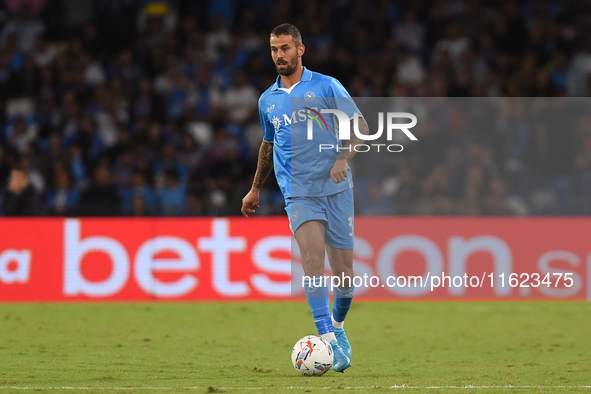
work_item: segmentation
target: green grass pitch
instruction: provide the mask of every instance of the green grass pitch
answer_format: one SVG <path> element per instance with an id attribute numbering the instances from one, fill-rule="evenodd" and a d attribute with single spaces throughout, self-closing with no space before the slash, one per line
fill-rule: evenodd
<path id="1" fill-rule="evenodd" d="M 455 302 L 355 302 L 345 325 L 353 348 L 353 366 L 343 374 L 330 371 L 322 377 L 302 377 L 293 369 L 290 358 L 291 348 L 297 339 L 315 331 L 307 305 L 302 302 L 80 304 L 0 304 L 0 392 L 126 392 L 225 392 L 229 393 L 288 392 L 432 392 L 475 393 L 494 392 L 591 392 L 591 303 L 583 301 L 573 302 L 491 302 L 477 301 Z"/>

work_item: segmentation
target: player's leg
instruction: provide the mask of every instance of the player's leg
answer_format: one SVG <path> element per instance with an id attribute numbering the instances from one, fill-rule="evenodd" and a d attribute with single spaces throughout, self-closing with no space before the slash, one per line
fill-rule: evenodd
<path id="1" fill-rule="evenodd" d="M 334 276 L 340 277 L 341 286 L 333 288 L 334 298 L 332 312 L 332 320 L 334 333 L 339 344 L 350 360 L 352 356 L 352 350 L 344 329 L 344 321 L 351 306 L 354 292 L 354 288 L 352 284 L 353 272 L 353 249 L 343 249 L 335 248 L 327 244 L 327 250 L 332 270 Z"/>
<path id="2" fill-rule="evenodd" d="M 286 209 L 290 218 L 291 227 L 299 247 L 305 275 L 309 279 L 304 284 L 306 297 L 312 313 L 319 335 L 325 339 L 331 344 L 334 354 L 333 369 L 338 372 L 344 371 L 350 364 L 350 360 L 338 344 L 334 332 L 330 312 L 328 283 L 324 280 L 325 244 L 326 218 L 325 211 L 321 206 L 319 198 L 296 198 L 288 201 Z"/>
<path id="3" fill-rule="evenodd" d="M 333 326 L 336 328 L 343 328 L 344 321 L 351 306 L 354 290 L 352 285 L 353 271 L 352 265 L 353 261 L 353 249 L 339 249 L 327 245 L 327 250 L 332 270 L 334 276 L 340 277 L 341 286 L 333 288 L 335 298 L 333 306 Z"/>
<path id="4" fill-rule="evenodd" d="M 303 266 L 305 274 L 310 279 L 305 285 L 306 297 L 312 313 L 319 335 L 330 343 L 333 349 L 334 354 L 333 369 L 338 372 L 342 372 L 350 366 L 350 358 L 338 342 L 334 332 L 329 304 L 329 285 L 326 281 L 322 282 L 324 269 L 325 242 L 325 227 L 324 222 L 316 221 L 309 221 L 304 223 L 296 230 L 295 235 L 301 253 Z"/>
<path id="5" fill-rule="evenodd" d="M 353 190 L 349 189 L 336 195 L 327 197 L 327 215 L 329 223 L 326 234 L 327 251 L 333 275 L 339 278 L 340 286 L 333 288 L 334 300 L 332 314 L 332 321 L 335 335 L 339 344 L 347 356 L 351 358 L 352 350 L 344 329 L 344 322 L 351 305 L 354 292 L 353 281 L 353 240 L 354 236 L 353 209 Z"/>
<path id="6" fill-rule="evenodd" d="M 286 208 L 290 219 L 290 223 L 300 250 L 304 273 L 307 279 L 304 290 L 319 334 L 329 342 L 335 338 L 330 314 L 329 301 L 329 289 L 324 277 L 326 216 L 317 198 L 307 198 L 301 197 L 288 200 Z"/>
<path id="7" fill-rule="evenodd" d="M 325 252 L 325 223 L 317 220 L 310 220 L 299 226 L 295 233 L 295 237 L 300 250 L 304 272 L 307 277 L 324 276 Z"/>
<path id="8" fill-rule="evenodd" d="M 300 249 L 302 264 L 306 278 L 304 290 L 319 335 L 329 342 L 335 339 L 330 311 L 329 300 L 329 284 L 324 277 L 325 245 L 325 227 L 324 222 L 313 220 L 304 223 L 296 230 L 295 235 L 296 240 Z"/>

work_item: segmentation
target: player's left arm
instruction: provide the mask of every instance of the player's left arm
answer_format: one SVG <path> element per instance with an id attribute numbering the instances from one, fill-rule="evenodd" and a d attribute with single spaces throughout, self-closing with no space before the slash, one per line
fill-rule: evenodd
<path id="1" fill-rule="evenodd" d="M 366 122 L 354 101 L 343 85 L 337 80 L 333 78 L 330 82 L 329 87 L 329 97 L 333 97 L 333 102 L 334 108 L 338 109 L 347 114 L 351 120 L 350 130 L 353 130 L 356 116 L 358 120 L 358 130 L 360 134 L 369 135 L 369 129 Z M 347 163 L 355 156 L 356 152 L 353 148 L 363 141 L 353 132 L 350 139 L 341 141 L 343 147 L 340 153 L 337 157 L 333 166 L 330 172 L 330 177 L 335 183 L 339 183 L 345 180 L 348 175 L 348 168 Z"/>
<path id="2" fill-rule="evenodd" d="M 337 157 L 333 166 L 330 172 L 331 179 L 336 183 L 339 183 L 343 181 L 347 178 L 348 174 L 347 167 L 348 169 L 347 163 L 355 156 L 356 152 L 353 147 L 363 142 L 363 140 L 358 137 L 356 133 L 352 133 L 351 139 L 347 141 L 343 141 L 343 149 Z M 369 135 L 369 128 L 365 120 L 362 116 L 358 116 L 358 124 L 359 132 L 364 135 Z M 354 129 L 354 119 L 353 119 L 350 126 L 352 131 Z"/>

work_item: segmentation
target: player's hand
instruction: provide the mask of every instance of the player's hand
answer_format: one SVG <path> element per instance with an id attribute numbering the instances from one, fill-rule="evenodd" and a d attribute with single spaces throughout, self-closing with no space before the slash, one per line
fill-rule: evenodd
<path id="1" fill-rule="evenodd" d="M 347 161 L 343 159 L 338 159 L 340 160 L 336 160 L 330 172 L 331 179 L 336 183 L 339 183 L 343 181 L 347 178 L 348 173 L 347 172 Z"/>
<path id="2" fill-rule="evenodd" d="M 260 207 L 259 202 L 259 195 L 260 191 L 257 189 L 251 189 L 247 195 L 242 199 L 242 207 L 241 211 L 244 217 L 248 218 L 250 213 L 251 214 L 255 213 L 255 208 Z"/>

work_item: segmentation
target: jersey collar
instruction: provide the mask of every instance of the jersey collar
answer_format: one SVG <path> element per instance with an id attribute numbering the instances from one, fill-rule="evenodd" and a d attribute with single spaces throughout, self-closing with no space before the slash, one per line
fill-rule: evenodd
<path id="1" fill-rule="evenodd" d="M 311 80 L 312 78 L 312 72 L 305 67 L 303 67 L 303 72 L 301 77 L 300 82 L 306 82 Z M 278 75 L 276 81 L 272 86 L 272 90 L 275 91 L 282 87 L 281 82 L 281 77 L 282 76 Z"/>

